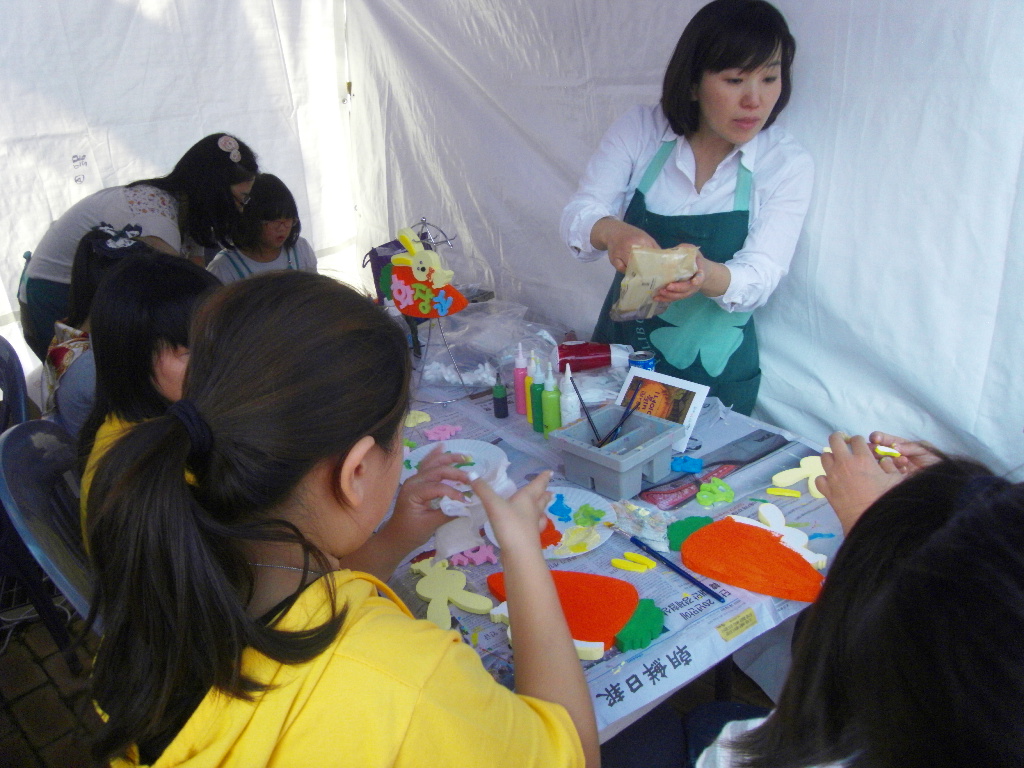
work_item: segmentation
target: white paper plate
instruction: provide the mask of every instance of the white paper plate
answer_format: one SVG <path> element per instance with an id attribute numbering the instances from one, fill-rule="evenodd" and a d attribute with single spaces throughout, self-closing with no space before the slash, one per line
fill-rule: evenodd
<path id="1" fill-rule="evenodd" d="M 590 552 L 602 545 L 610 538 L 613 532 L 612 526 L 605 523 L 617 523 L 617 517 L 610 500 L 593 492 L 576 487 L 557 487 L 553 486 L 548 488 L 552 495 L 552 505 L 555 503 L 559 494 L 563 495 L 564 501 L 574 512 L 585 504 L 598 509 L 605 513 L 593 528 L 597 534 L 597 542 L 581 552 L 560 552 L 558 545 L 549 546 L 542 551 L 546 559 L 566 559 Z M 547 515 L 552 521 L 556 529 L 564 535 L 568 530 L 577 526 L 575 520 L 562 521 L 548 510 Z M 484 526 L 487 537 L 497 547 L 498 543 L 489 521 Z"/>
<path id="2" fill-rule="evenodd" d="M 452 439 L 423 444 L 410 452 L 403 465 L 401 480 L 403 482 L 417 471 L 418 464 L 439 444 L 443 444 L 445 453 L 464 454 L 474 463 L 458 467 L 466 471 L 472 470 L 482 476 L 497 468 L 503 460 L 507 461 L 507 457 L 503 450 L 492 444 L 485 441 L 468 439 Z"/>

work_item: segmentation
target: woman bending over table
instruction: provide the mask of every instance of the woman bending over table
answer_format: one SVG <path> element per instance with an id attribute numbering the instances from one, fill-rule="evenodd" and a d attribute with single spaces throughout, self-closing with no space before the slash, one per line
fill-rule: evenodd
<path id="1" fill-rule="evenodd" d="M 87 232 L 104 223 L 118 230 L 132 228 L 138 237 L 156 249 L 190 258 L 203 265 L 203 248 L 218 248 L 226 245 L 258 169 L 256 157 L 247 145 L 229 134 L 215 133 L 200 140 L 185 153 L 167 176 L 139 181 L 98 191 L 76 203 L 51 225 L 34 251 L 26 267 L 26 278 L 21 294 L 23 331 L 27 342 L 42 360 L 53 333 L 54 323 L 67 315 L 71 268 L 78 243 Z"/>
<path id="2" fill-rule="evenodd" d="M 752 311 L 764 304 L 788 270 L 810 200 L 814 167 L 808 154 L 782 129 L 772 124 L 789 101 L 795 42 L 781 14 L 765 0 L 715 0 L 698 11 L 683 32 L 667 68 L 659 105 L 634 107 L 610 127 L 589 163 L 578 189 L 561 216 L 561 235 L 580 261 L 593 261 L 605 253 L 617 271 L 598 318 L 593 339 L 656 352 L 657 371 L 711 386 L 710 393 L 738 411 L 749 415 L 755 404 L 761 373 Z M 671 305 L 661 314 L 648 320 L 613 322 L 609 316 L 633 247 L 670 248 L 685 243 L 700 247 L 696 274 L 688 280 L 670 283 L 654 297 Z"/>
<path id="3" fill-rule="evenodd" d="M 163 415 L 135 426 L 100 460 L 88 504 L 89 537 L 95 576 L 95 605 L 105 630 L 93 671 L 93 695 L 106 716 L 93 756 L 119 765 L 294 766 L 507 766 L 511 768 L 599 765 L 597 734 L 589 693 L 541 548 L 539 534 L 549 496 L 545 472 L 505 501 L 480 480 L 473 481 L 500 544 L 514 636 L 516 693 L 497 684 L 458 633 L 415 618 L 384 583 L 395 567 L 447 518 L 428 502 L 432 494 L 403 488 L 388 520 L 402 467 L 402 426 L 408 409 L 410 362 L 404 333 L 384 311 L 358 292 L 324 276 L 289 270 L 245 279 L 219 289 L 200 307 L 189 334 L 190 358 L 182 398 Z"/>

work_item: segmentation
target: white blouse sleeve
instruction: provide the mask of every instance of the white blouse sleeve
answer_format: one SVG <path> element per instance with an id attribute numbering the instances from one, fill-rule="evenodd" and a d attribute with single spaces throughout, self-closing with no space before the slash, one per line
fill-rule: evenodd
<path id="1" fill-rule="evenodd" d="M 741 249 L 726 264 L 731 273 L 731 282 L 725 293 L 713 300 L 727 311 L 749 312 L 765 304 L 789 268 L 809 205 L 813 183 L 814 168 L 810 155 L 795 147 L 796 152 L 784 158 L 784 166 L 776 173 L 762 173 L 760 178 L 769 178 L 771 186 L 762 189 L 758 183 L 759 173 L 754 174 L 756 215 Z"/>
<path id="2" fill-rule="evenodd" d="M 608 129 L 596 151 L 590 159 L 576 192 L 563 211 L 560 224 L 560 235 L 576 258 L 584 262 L 596 260 L 606 252 L 595 249 L 590 240 L 591 229 L 598 220 L 607 216 L 620 217 L 638 181 L 636 168 L 645 168 L 657 147 L 655 127 L 650 117 L 650 110 L 639 106 L 632 109 L 620 118 Z"/>

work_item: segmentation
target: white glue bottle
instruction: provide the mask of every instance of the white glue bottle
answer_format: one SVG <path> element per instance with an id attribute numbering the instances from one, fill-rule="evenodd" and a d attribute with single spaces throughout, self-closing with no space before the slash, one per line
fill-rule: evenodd
<path id="1" fill-rule="evenodd" d="M 571 367 L 567 362 L 565 369 L 560 389 L 560 409 L 561 423 L 563 426 L 567 425 L 581 417 L 580 403 L 571 379 Z"/>

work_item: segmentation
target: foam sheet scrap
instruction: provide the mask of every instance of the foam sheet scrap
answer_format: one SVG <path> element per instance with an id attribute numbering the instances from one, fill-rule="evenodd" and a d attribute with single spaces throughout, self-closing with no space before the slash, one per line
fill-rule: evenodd
<path id="1" fill-rule="evenodd" d="M 431 417 L 426 412 L 418 410 L 410 410 L 406 416 L 404 424 L 408 428 L 412 428 L 424 423 L 431 421 Z"/>
<path id="2" fill-rule="evenodd" d="M 447 424 L 437 424 L 437 425 L 424 429 L 424 435 L 429 439 L 433 441 L 438 441 L 449 440 L 462 431 L 462 426 Z"/>

